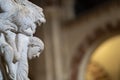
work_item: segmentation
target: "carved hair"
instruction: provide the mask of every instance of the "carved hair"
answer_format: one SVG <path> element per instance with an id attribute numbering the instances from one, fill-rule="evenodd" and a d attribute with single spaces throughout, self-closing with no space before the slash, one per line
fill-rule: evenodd
<path id="1" fill-rule="evenodd" d="M 44 44 L 42 40 L 37 37 L 31 37 L 30 40 L 30 44 L 28 45 L 33 47 L 34 46 L 39 46 L 41 49 L 42 51 L 44 48 Z"/>

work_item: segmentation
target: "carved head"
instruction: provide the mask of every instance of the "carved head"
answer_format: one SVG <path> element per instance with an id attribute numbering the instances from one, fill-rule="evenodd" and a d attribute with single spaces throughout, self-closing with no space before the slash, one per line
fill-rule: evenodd
<path id="1" fill-rule="evenodd" d="M 40 53 L 44 50 L 44 44 L 39 38 L 35 37 L 31 37 L 30 39 L 30 43 L 28 47 L 28 58 L 31 59 L 35 57 L 39 57 Z"/>
<path id="2" fill-rule="evenodd" d="M 33 22 L 34 22 L 39 26 L 43 23 L 47 22 L 46 21 L 43 11 L 44 10 L 40 7 L 34 4 L 27 0 L 14 0 L 19 4 L 24 5 L 24 7 L 27 7 L 25 8 L 29 10 L 29 15 L 32 16 L 32 18 Z M 31 14 L 32 15 L 30 15 L 30 14 Z"/>

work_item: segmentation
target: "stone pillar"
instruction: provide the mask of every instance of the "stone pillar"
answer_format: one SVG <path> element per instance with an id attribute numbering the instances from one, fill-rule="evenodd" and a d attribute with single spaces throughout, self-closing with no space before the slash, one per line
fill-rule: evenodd
<path id="1" fill-rule="evenodd" d="M 52 43 L 51 31 L 50 28 L 52 27 L 49 27 L 49 22 L 45 25 L 44 30 L 44 36 L 46 48 L 45 49 L 45 56 L 46 70 L 46 80 L 55 80 L 54 77 L 54 62 L 52 48 L 53 50 Z M 49 21 L 49 20 L 48 19 L 48 21 Z"/>
<path id="2" fill-rule="evenodd" d="M 63 76 L 62 73 L 63 75 L 62 70 L 63 70 L 62 67 L 62 60 L 61 49 L 60 45 L 61 47 L 60 43 L 61 45 L 60 40 L 60 26 L 58 20 L 59 20 L 57 16 L 58 15 L 53 15 L 52 26 L 52 30 L 53 38 L 52 36 L 53 40 L 53 46 L 54 50 L 53 48 L 54 56 L 55 70 L 55 72 L 56 80 L 63 80 Z M 56 11 L 52 13 L 55 14 L 55 12 L 58 12 Z"/>
<path id="3" fill-rule="evenodd" d="M 45 34 L 50 36 L 47 37 L 46 35 L 46 40 L 48 40 L 48 43 L 47 41 L 46 45 L 48 44 L 49 49 L 46 50 L 46 64 L 47 80 L 63 80 L 63 76 L 62 61 L 61 54 L 60 43 L 61 45 L 60 40 L 60 25 L 58 20 L 60 20 L 59 18 L 60 14 L 59 16 L 59 11 L 58 9 L 60 8 L 51 7 L 53 8 L 49 8 L 47 14 L 48 12 L 47 16 L 49 17 L 48 22 L 50 23 L 47 23 L 47 27 L 49 27 L 49 31 L 48 35 L 47 33 Z"/>

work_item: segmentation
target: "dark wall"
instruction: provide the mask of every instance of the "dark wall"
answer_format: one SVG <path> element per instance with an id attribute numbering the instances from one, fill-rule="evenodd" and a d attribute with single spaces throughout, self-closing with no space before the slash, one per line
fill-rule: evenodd
<path id="1" fill-rule="evenodd" d="M 42 7 L 50 6 L 55 5 L 59 6 L 60 4 L 61 6 L 62 0 L 29 0 L 32 2 Z"/>
<path id="2" fill-rule="evenodd" d="M 75 0 L 74 8 L 75 14 L 76 16 L 81 14 L 87 11 L 88 10 L 90 10 L 106 2 L 112 1 L 110 0 Z"/>

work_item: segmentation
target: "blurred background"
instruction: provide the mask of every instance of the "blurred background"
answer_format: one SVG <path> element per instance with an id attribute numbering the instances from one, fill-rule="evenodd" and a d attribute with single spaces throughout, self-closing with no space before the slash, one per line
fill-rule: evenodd
<path id="1" fill-rule="evenodd" d="M 40 27 L 38 27 L 35 35 L 39 37 L 44 41 L 45 45 L 45 49 L 38 59 L 36 58 L 29 61 L 29 76 L 31 80 L 120 80 L 120 62 L 119 64 L 120 58 L 120 6 L 120 0 L 30 0 L 30 1 L 39 6 L 43 8 L 46 19 L 47 22 Z"/>

